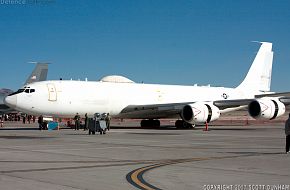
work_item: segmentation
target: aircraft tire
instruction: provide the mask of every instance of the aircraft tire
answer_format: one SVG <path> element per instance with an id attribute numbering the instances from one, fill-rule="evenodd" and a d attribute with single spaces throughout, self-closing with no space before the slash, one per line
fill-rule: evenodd
<path id="1" fill-rule="evenodd" d="M 175 127 L 178 129 L 188 129 L 193 128 L 193 125 L 186 122 L 182 120 L 177 120 L 175 123 Z"/>
<path id="2" fill-rule="evenodd" d="M 175 126 L 177 129 L 181 129 L 183 125 L 183 120 L 176 120 L 175 125 Z"/>
<path id="3" fill-rule="evenodd" d="M 160 127 L 160 120 L 153 120 L 149 119 L 151 120 L 141 120 L 140 126 L 142 127 L 140 128 L 153 128 Z"/>

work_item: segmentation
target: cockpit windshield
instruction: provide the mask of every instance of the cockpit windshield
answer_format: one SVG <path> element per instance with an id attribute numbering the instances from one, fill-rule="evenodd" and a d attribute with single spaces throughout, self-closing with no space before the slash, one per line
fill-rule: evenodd
<path id="1" fill-rule="evenodd" d="M 23 92 L 27 93 L 31 93 L 35 92 L 35 89 L 25 89 L 25 91 Z"/>
<path id="2" fill-rule="evenodd" d="M 30 89 L 30 87 L 26 87 L 26 86 L 23 88 L 19 89 L 15 92 L 8 95 L 9 96 L 15 95 L 23 92 L 27 93 L 31 93 L 35 92 L 35 89 Z"/>
<path id="3" fill-rule="evenodd" d="M 17 91 L 10 94 L 7 96 L 10 96 L 24 92 L 25 89 L 18 89 Z"/>

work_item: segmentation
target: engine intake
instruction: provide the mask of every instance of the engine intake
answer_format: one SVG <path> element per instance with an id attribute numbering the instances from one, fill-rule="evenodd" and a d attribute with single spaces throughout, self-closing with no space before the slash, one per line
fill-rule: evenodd
<path id="1" fill-rule="evenodd" d="M 212 104 L 204 103 L 195 103 L 193 104 L 185 105 L 183 108 L 181 112 L 181 116 L 183 120 L 190 124 L 201 123 L 207 122 L 208 123 L 217 119 L 220 117 L 220 112 L 219 108 L 218 108 Z"/>
<path id="2" fill-rule="evenodd" d="M 284 114 L 285 112 L 285 105 L 281 102 L 280 102 L 278 98 L 270 98 L 266 97 L 264 98 L 258 99 L 251 102 L 248 106 L 248 111 L 250 116 L 256 119 L 267 119 L 272 120 Z"/>

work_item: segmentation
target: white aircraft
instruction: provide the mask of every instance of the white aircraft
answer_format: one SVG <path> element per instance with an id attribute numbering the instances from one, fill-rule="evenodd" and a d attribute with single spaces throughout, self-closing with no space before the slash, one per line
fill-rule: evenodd
<path id="1" fill-rule="evenodd" d="M 275 119 L 285 113 L 285 105 L 290 102 L 282 93 L 278 95 L 270 92 L 270 88 L 273 56 L 272 43 L 266 42 L 261 42 L 261 46 L 244 81 L 236 88 L 192 86 L 170 85 L 150 84 L 136 83 L 122 76 L 108 76 L 99 81 L 70 81 L 60 80 L 37 82 L 27 85 L 14 94 L 6 97 L 5 102 L 7 105 L 17 110 L 34 115 L 49 115 L 55 117 L 72 117 L 77 113 L 83 116 L 87 113 L 90 117 L 97 113 L 106 113 L 115 118 L 122 118 L 143 119 L 140 126 L 160 126 L 159 118 L 182 118 L 175 123 L 176 127 L 187 127 L 197 123 L 208 123 L 218 119 L 222 113 L 228 112 L 244 108 L 248 106 L 249 114 L 255 118 Z"/>

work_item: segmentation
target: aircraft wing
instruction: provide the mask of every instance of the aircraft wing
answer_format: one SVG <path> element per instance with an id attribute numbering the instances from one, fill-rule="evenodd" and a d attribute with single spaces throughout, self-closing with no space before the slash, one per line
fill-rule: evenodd
<path id="1" fill-rule="evenodd" d="M 221 110 L 229 108 L 236 108 L 242 106 L 246 106 L 251 102 L 255 100 L 256 99 L 237 99 L 235 100 L 222 100 L 214 101 L 213 104 L 219 108 Z"/>
<path id="2" fill-rule="evenodd" d="M 120 116 L 123 118 L 128 118 L 151 119 L 166 118 L 179 117 L 182 109 L 185 105 L 192 104 L 196 102 L 184 102 L 182 103 L 171 103 L 165 104 L 143 105 L 130 105 L 125 108 L 121 111 Z M 226 100 L 219 100 L 211 102 L 208 102 L 219 108 L 221 111 L 227 109 L 231 109 L 236 110 L 244 108 L 248 106 L 250 102 L 263 97 L 279 97 L 279 99 L 285 106 L 289 106 L 290 104 L 290 92 L 285 92 L 281 93 L 271 93 L 260 95 L 256 95 L 255 98 L 257 99 L 248 99 Z"/>
<path id="3" fill-rule="evenodd" d="M 179 117 L 182 109 L 184 106 L 195 103 L 196 102 L 185 102 L 181 103 L 172 103 L 166 104 L 144 105 L 130 105 L 125 108 L 121 111 L 120 116 L 123 118 L 150 119 L 166 118 Z M 208 102 L 216 106 L 221 110 L 229 108 L 234 108 L 241 109 L 248 105 L 250 102 L 254 100 L 255 99 L 242 99 L 238 100 L 221 100 L 212 102 Z"/>
<path id="4" fill-rule="evenodd" d="M 255 98 L 270 97 L 290 97 L 290 92 L 286 92 L 276 93 L 273 92 L 271 93 L 264 94 L 256 95 Z"/>
<path id="5" fill-rule="evenodd" d="M 189 102 L 185 103 L 180 103 L 162 104 L 142 105 L 130 105 L 123 109 L 119 115 L 122 118 L 150 119 L 165 118 L 171 118 L 178 117 L 183 107 L 188 104 L 192 103 L 194 102 Z"/>
<path id="6" fill-rule="evenodd" d="M 279 97 L 279 100 L 284 104 L 287 106 L 288 105 L 290 105 L 290 92 L 282 92 L 280 93 L 270 93 L 258 95 L 255 96 L 255 98 L 270 97 Z"/>

